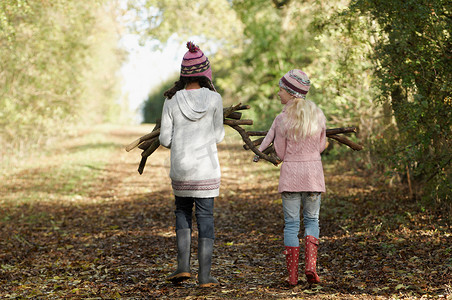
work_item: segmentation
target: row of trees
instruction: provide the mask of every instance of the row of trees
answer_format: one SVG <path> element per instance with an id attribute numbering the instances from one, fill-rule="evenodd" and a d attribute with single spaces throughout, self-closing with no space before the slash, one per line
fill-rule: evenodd
<path id="1" fill-rule="evenodd" d="M 356 0 L 350 6 L 349 15 L 363 15 L 378 25 L 377 40 L 371 57 L 375 67 L 376 85 L 380 92 L 379 102 L 393 108 L 385 114 L 394 116 L 395 124 L 385 131 L 386 137 L 381 148 L 392 166 L 399 170 L 405 169 L 408 176 L 413 177 L 417 187 L 426 188 L 437 201 L 445 200 L 450 201 L 452 188 L 450 148 L 452 144 L 450 139 L 452 112 L 452 71 L 451 32 L 452 28 L 450 2 L 441 0 L 431 2 L 422 0 L 410 1 L 375 1 Z"/>
<path id="2" fill-rule="evenodd" d="M 119 99 L 119 79 L 117 73 L 126 54 L 117 49 L 120 36 L 120 28 L 117 21 L 117 7 L 115 2 L 104 0 L 58 0 L 52 1 L 30 0 L 1 0 L 0 5 L 0 133 L 1 154 L 22 152 L 40 143 L 81 123 L 88 124 L 106 121 L 117 121 L 123 108 L 121 103 L 115 100 Z"/>
<path id="3" fill-rule="evenodd" d="M 411 184 L 412 195 L 423 195 L 440 203 L 450 203 L 451 179 L 450 141 L 452 112 L 451 93 L 451 13 L 446 0 L 429 1 L 425 0 L 400 1 L 396 0 L 335 0 L 331 1 L 317 0 L 255 0 L 251 1 L 239 0 L 159 1 L 155 0 L 139 1 L 130 0 L 130 8 L 141 12 L 148 25 L 137 29 L 145 36 L 165 42 L 171 37 L 183 41 L 197 36 L 203 48 L 213 43 L 217 48 L 211 54 L 215 83 L 229 103 L 245 102 L 253 105 L 253 118 L 261 129 L 266 129 L 280 108 L 276 96 L 279 78 L 291 68 L 301 68 L 310 75 L 313 85 L 310 97 L 321 106 L 327 115 L 329 126 L 359 125 L 360 139 L 366 144 L 366 151 L 359 156 L 363 167 L 393 176 L 397 174 Z M 146 108 L 161 104 L 161 96 L 151 95 Z"/>
<path id="4" fill-rule="evenodd" d="M 326 112 L 329 127 L 355 125 L 360 127 L 360 140 L 366 144 L 366 151 L 358 155 L 360 166 L 376 171 L 399 175 L 411 184 L 413 195 L 422 194 L 439 203 L 450 202 L 451 178 L 451 82 L 451 14 L 448 0 L 429 1 L 425 0 L 224 0 L 127 0 L 127 10 L 137 17 L 134 27 L 144 38 L 165 42 L 171 38 L 183 42 L 193 39 L 208 54 L 213 66 L 215 85 L 225 98 L 225 105 L 241 102 L 252 104 L 251 116 L 259 129 L 267 129 L 280 107 L 276 97 L 279 78 L 291 68 L 301 68 L 310 75 L 313 85 L 309 96 Z M 19 152 L 75 125 L 118 120 L 126 109 L 120 99 L 117 73 L 126 55 L 118 49 L 121 27 L 118 21 L 119 3 L 115 0 L 27 0 L 5 0 L 0 2 L 0 131 L 1 154 L 14 151 Z M 147 100 L 145 120 L 159 116 L 163 99 L 160 94 L 175 80 L 171 80 Z"/>

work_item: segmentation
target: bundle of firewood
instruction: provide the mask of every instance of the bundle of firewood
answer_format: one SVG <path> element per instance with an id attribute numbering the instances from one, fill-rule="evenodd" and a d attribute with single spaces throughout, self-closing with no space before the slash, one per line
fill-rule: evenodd
<path id="1" fill-rule="evenodd" d="M 268 131 L 247 131 L 240 126 L 253 124 L 253 120 L 241 120 L 242 114 L 240 110 L 250 109 L 250 106 L 239 104 L 234 106 L 223 108 L 224 124 L 228 125 L 239 133 L 245 143 L 243 147 L 246 150 L 251 150 L 261 158 L 277 165 L 281 162 L 276 155 L 273 144 L 271 145 L 261 152 L 258 148 Z M 137 171 L 142 174 L 148 157 L 160 146 L 159 140 L 160 128 L 160 120 L 158 120 L 153 130 L 149 133 L 139 138 L 130 144 L 125 148 L 128 152 L 137 147 L 143 150 L 141 155 L 142 157 Z M 343 128 L 326 129 L 326 136 L 346 145 L 354 150 L 360 151 L 364 148 L 360 145 L 355 143 L 344 136 L 337 134 L 350 133 L 356 133 L 357 131 L 355 127 L 347 127 Z M 251 141 L 251 136 L 259 136 L 261 137 Z"/>

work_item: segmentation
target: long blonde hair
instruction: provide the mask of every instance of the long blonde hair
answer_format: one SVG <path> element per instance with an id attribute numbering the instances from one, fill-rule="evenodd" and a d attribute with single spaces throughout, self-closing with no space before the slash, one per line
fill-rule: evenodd
<path id="1" fill-rule="evenodd" d="M 320 119 L 323 113 L 317 105 L 312 101 L 301 98 L 296 98 L 288 103 L 287 103 L 285 111 L 287 117 L 285 118 L 284 123 L 284 127 L 286 134 L 286 138 L 292 139 L 296 141 L 300 138 L 311 136 L 318 132 L 321 128 Z"/>

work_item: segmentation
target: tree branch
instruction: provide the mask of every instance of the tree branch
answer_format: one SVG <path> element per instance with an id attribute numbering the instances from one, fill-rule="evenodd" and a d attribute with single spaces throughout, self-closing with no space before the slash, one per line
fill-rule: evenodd
<path id="1" fill-rule="evenodd" d="M 158 137 L 160 133 L 160 120 L 158 120 L 155 127 L 154 128 L 151 133 L 149 133 L 139 138 L 127 146 L 126 146 L 125 150 L 128 152 L 140 145 L 142 143 L 155 137 Z"/>
<path id="2" fill-rule="evenodd" d="M 242 139 L 255 154 L 264 159 L 274 164 L 274 165 L 278 165 L 281 161 L 269 155 L 263 153 L 257 149 L 257 148 L 252 142 L 246 133 L 244 129 L 239 126 L 236 125 L 230 126 L 237 131 L 241 135 Z"/>
<path id="3" fill-rule="evenodd" d="M 359 151 L 363 149 L 363 146 L 355 143 L 350 140 L 344 136 L 334 135 L 327 136 L 339 142 L 348 146 L 354 150 L 357 151 Z"/>
<path id="4" fill-rule="evenodd" d="M 238 132 L 245 143 L 243 147 L 247 150 L 251 150 L 261 158 L 270 162 L 277 166 L 281 161 L 277 156 L 275 150 L 274 145 L 272 144 L 261 152 L 258 148 L 268 131 L 246 131 L 241 125 L 253 125 L 253 120 L 241 120 L 242 113 L 236 111 L 248 109 L 251 106 L 238 104 L 230 107 L 223 108 L 224 124 L 229 126 Z M 152 132 L 145 135 L 139 138 L 130 144 L 125 148 L 128 152 L 137 147 L 143 151 L 141 155 L 142 156 L 138 170 L 139 173 L 142 174 L 148 157 L 160 146 L 159 140 L 160 128 L 160 120 L 158 120 Z M 338 134 L 347 133 L 356 133 L 357 131 L 356 127 L 346 127 L 342 128 L 326 129 L 326 136 L 348 146 L 354 150 L 358 151 L 364 148 L 360 145 L 355 143 L 343 136 L 339 136 Z M 249 136 L 258 136 L 261 137 L 253 141 L 252 141 Z"/>

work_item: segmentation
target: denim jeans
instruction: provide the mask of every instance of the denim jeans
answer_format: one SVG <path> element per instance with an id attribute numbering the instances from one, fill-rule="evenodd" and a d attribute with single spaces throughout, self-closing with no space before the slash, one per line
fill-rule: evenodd
<path id="1" fill-rule="evenodd" d="M 300 227 L 300 206 L 302 201 L 303 207 L 304 236 L 310 235 L 319 238 L 319 213 L 321 201 L 321 192 L 282 192 L 282 199 L 285 225 L 284 228 L 284 246 L 297 247 L 299 246 L 299 240 L 298 235 Z"/>
<path id="2" fill-rule="evenodd" d="M 213 216 L 214 198 L 204 198 L 182 197 L 175 196 L 175 202 L 176 208 L 175 212 L 176 218 L 176 231 L 180 229 L 192 229 L 192 216 L 193 204 L 195 204 L 195 214 L 197 222 L 198 230 L 198 238 L 207 238 L 214 239 L 214 220 Z"/>

